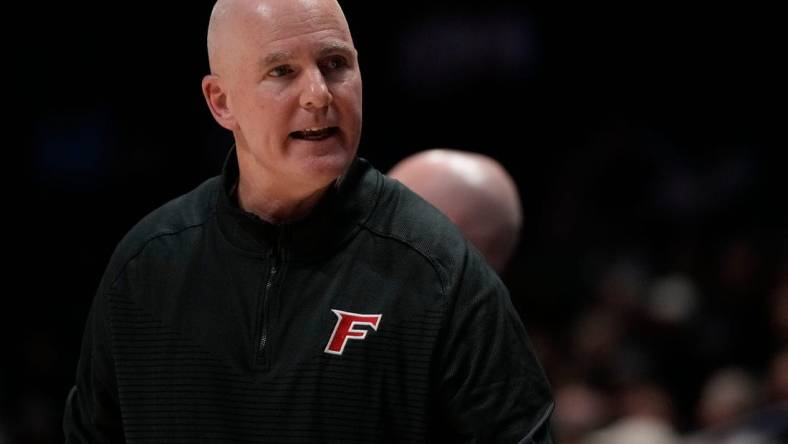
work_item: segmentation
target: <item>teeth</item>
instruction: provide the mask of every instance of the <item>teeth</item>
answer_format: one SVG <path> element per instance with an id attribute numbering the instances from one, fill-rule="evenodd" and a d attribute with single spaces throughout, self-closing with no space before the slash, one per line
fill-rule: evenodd
<path id="1" fill-rule="evenodd" d="M 333 127 L 321 127 L 319 128 L 308 128 L 298 131 L 292 133 L 293 137 L 304 139 L 316 139 L 330 136 L 334 132 L 335 128 Z"/>

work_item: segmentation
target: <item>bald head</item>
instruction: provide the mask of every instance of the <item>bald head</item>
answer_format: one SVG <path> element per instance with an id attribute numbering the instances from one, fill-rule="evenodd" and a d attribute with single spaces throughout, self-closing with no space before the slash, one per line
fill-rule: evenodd
<path id="1" fill-rule="evenodd" d="M 330 13 L 319 18 L 315 13 L 315 20 L 335 19 L 341 21 L 340 25 L 346 30 L 350 40 L 348 27 L 344 14 L 336 0 L 219 0 L 215 3 L 209 22 L 207 38 L 207 45 L 210 69 L 213 74 L 221 73 L 233 68 L 231 62 L 235 61 L 241 40 L 245 38 L 254 38 L 261 34 L 275 39 L 277 29 L 285 24 L 281 17 L 296 16 L 296 13 L 310 10 Z"/>
<path id="2" fill-rule="evenodd" d="M 437 149 L 418 153 L 403 160 L 390 171 L 390 177 L 397 179 L 446 214 L 460 229 L 467 238 L 485 255 L 493 267 L 499 272 L 503 271 L 517 243 L 522 222 L 522 212 L 519 195 L 511 177 L 497 161 L 484 155 L 453 150 Z"/>

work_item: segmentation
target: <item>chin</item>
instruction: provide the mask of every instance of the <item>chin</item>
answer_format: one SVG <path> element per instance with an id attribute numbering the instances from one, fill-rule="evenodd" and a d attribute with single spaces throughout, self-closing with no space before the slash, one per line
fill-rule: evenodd
<path id="1" fill-rule="evenodd" d="M 291 171 L 299 176 L 299 180 L 310 183 L 310 187 L 322 188 L 345 173 L 353 161 L 356 154 L 356 148 L 350 148 L 344 139 L 337 135 L 318 141 L 291 140 L 288 149 L 292 167 Z"/>
<path id="2" fill-rule="evenodd" d="M 352 162 L 354 157 L 351 153 L 344 151 L 337 151 L 335 152 L 309 156 L 302 160 L 299 170 L 301 170 L 304 179 L 308 178 L 317 185 L 325 186 L 346 172 Z"/>

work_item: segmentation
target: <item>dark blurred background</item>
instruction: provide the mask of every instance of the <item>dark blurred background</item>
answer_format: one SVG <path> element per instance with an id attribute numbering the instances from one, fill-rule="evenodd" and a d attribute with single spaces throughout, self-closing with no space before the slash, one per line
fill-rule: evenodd
<path id="1" fill-rule="evenodd" d="M 524 204 L 525 226 L 519 250 L 505 277 L 560 401 L 554 429 L 558 443 L 616 442 L 612 435 L 623 420 L 645 418 L 664 436 L 705 439 L 788 399 L 788 189 L 786 143 L 784 18 L 775 7 L 749 3 L 725 5 L 655 2 L 607 3 L 434 1 L 430 3 L 343 1 L 359 53 L 364 79 L 364 131 L 360 153 L 384 172 L 406 155 L 428 148 L 445 147 L 482 152 L 499 160 L 516 179 Z M 143 215 L 219 172 L 232 138 L 211 119 L 199 88 L 207 68 L 205 32 L 212 1 L 181 2 L 34 3 L 6 8 L 6 117 L 8 255 L 3 316 L 3 364 L 0 370 L 0 443 L 62 443 L 60 424 L 64 400 L 73 381 L 84 321 L 99 279 L 116 243 Z"/>

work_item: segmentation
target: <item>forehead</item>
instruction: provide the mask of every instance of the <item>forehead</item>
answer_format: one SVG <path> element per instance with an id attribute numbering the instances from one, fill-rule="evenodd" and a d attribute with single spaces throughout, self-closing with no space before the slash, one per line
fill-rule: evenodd
<path id="1" fill-rule="evenodd" d="M 286 0 L 280 1 L 258 3 L 245 14 L 243 27 L 257 47 L 277 46 L 281 44 L 304 44 L 314 41 L 331 40 L 352 43 L 347 23 L 338 5 L 330 0 Z"/>

